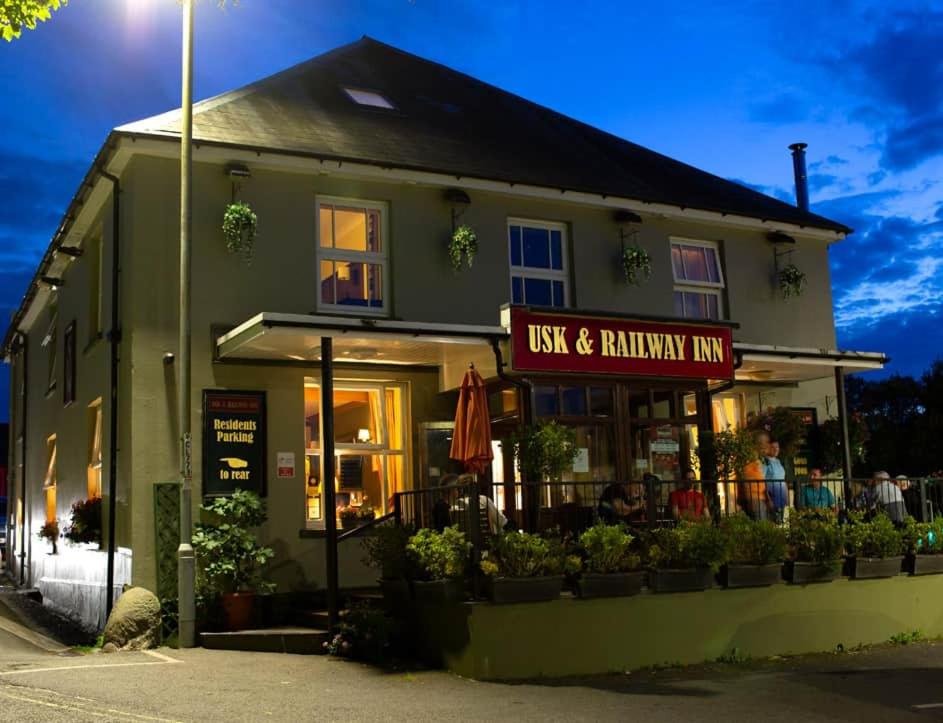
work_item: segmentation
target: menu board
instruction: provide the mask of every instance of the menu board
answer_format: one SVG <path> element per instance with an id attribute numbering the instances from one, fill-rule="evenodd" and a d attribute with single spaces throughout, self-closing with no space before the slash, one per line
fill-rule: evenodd
<path id="1" fill-rule="evenodd" d="M 227 495 L 238 489 L 251 491 L 264 496 L 266 489 L 266 415 L 265 392 L 251 391 L 240 391 L 204 390 L 203 407 L 203 492 L 205 496 Z"/>
<path id="2" fill-rule="evenodd" d="M 800 440 L 795 455 L 792 460 L 792 476 L 799 477 L 807 477 L 811 469 L 817 465 L 817 434 L 818 430 L 817 417 L 817 412 L 816 408 L 793 407 L 792 411 L 800 415 L 807 431 Z"/>

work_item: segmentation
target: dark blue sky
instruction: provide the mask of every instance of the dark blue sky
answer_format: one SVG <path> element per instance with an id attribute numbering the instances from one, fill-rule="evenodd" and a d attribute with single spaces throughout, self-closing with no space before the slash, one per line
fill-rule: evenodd
<path id="1" fill-rule="evenodd" d="M 943 352 L 940 329 L 943 309 L 943 22 L 943 3 L 828 1 L 596 2 L 445 0 L 242 0 L 236 8 L 217 9 L 215 0 L 202 0 L 197 11 L 195 86 L 197 99 L 235 88 L 366 34 L 463 71 L 663 153 L 792 201 L 792 170 L 786 145 L 799 139 L 808 142 L 812 209 L 854 227 L 857 233 L 832 249 L 834 296 L 840 347 L 890 353 L 893 371 L 917 375 Z M 179 106 L 180 13 L 176 0 L 73 0 L 49 22 L 0 49 L 0 312 L 9 318 L 80 179 L 111 127 Z M 6 415 L 6 381 L 0 382 L 0 415 Z"/>

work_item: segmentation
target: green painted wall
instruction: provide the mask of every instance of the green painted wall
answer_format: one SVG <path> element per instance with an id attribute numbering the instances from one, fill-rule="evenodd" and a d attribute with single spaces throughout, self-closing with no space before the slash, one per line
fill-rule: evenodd
<path id="1" fill-rule="evenodd" d="M 481 679 L 510 679 L 588 674 L 630 670 L 666 663 L 690 664 L 713 660 L 736 649 L 740 655 L 756 657 L 827 651 L 887 641 L 894 633 L 916 630 L 933 637 L 943 635 L 943 575 L 856 581 L 846 580 L 807 586 L 778 585 L 768 588 L 740 589 L 588 600 L 565 597 L 553 602 L 512 605 L 476 603 L 420 611 L 425 636 L 448 669 L 460 675 Z"/>

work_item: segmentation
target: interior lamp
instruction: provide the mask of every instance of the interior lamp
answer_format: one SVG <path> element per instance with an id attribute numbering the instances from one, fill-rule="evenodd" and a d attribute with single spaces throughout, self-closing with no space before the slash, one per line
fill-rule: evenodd
<path id="1" fill-rule="evenodd" d="M 363 428 L 358 429 L 357 436 L 357 441 L 361 443 L 367 443 L 370 441 L 371 437 L 369 429 Z"/>

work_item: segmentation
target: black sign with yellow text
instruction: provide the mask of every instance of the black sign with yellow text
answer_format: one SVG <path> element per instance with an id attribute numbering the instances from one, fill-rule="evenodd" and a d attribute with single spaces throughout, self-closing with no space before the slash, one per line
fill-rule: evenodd
<path id="1" fill-rule="evenodd" d="M 203 492 L 205 496 L 228 495 L 237 489 L 248 490 L 264 496 L 266 490 L 266 409 L 264 392 L 244 391 L 204 390 L 203 410 Z"/>

